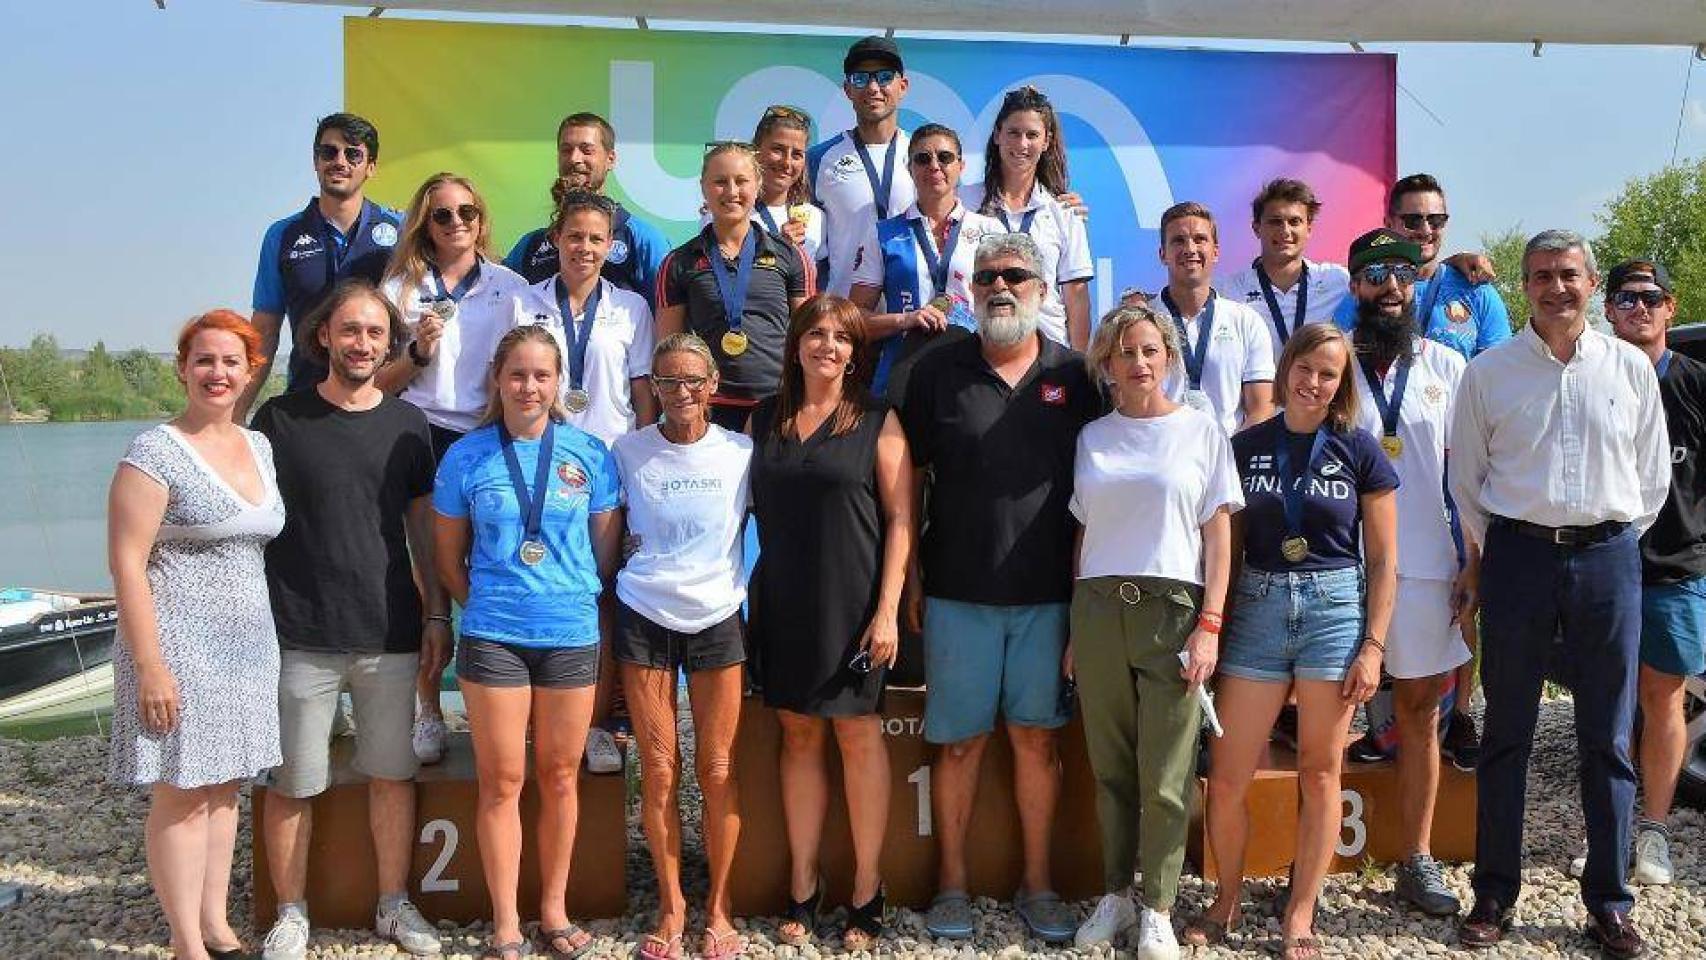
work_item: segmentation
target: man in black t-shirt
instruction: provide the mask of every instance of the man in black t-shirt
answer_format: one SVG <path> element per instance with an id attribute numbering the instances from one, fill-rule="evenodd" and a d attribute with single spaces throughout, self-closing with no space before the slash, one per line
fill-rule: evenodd
<path id="1" fill-rule="evenodd" d="M 1655 363 L 1671 447 L 1672 479 L 1668 501 L 1640 541 L 1643 587 L 1638 696 L 1643 719 L 1639 748 L 1643 808 L 1638 822 L 1631 879 L 1636 883 L 1662 885 L 1672 882 L 1667 822 L 1687 744 L 1684 703 L 1686 681 L 1706 670 L 1706 491 L 1702 490 L 1699 458 L 1706 435 L 1706 366 L 1666 347 L 1667 333 L 1675 315 L 1676 301 L 1671 280 L 1661 264 L 1636 259 L 1612 268 L 1606 286 L 1605 312 L 1619 338 L 1643 350 Z"/>
<path id="2" fill-rule="evenodd" d="M 450 644 L 448 604 L 434 574 L 430 503 L 435 467 L 427 421 L 416 407 L 383 393 L 372 379 L 382 363 L 398 354 L 405 338 L 399 312 L 365 280 L 341 283 L 303 325 L 297 347 L 329 369 L 316 387 L 272 399 L 257 412 L 251 425 L 269 439 L 287 522 L 265 551 L 268 582 L 281 653 L 279 692 L 282 765 L 272 772 L 262 823 L 280 914 L 266 941 L 265 957 L 291 960 L 304 956 L 309 932 L 305 888 L 311 825 L 310 800 L 330 785 L 329 738 L 342 687 L 351 689 L 356 724 L 355 769 L 369 777 L 369 807 L 379 879 L 375 931 L 413 955 L 436 955 L 441 949 L 435 930 L 406 898 L 413 839 L 417 759 L 410 745 L 417 675 L 424 669 L 442 670 Z M 411 554 L 418 565 L 425 596 L 417 590 Z"/>

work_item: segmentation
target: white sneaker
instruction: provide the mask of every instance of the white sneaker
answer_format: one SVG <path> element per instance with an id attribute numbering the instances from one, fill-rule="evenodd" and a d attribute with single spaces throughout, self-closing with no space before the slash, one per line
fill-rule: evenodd
<path id="1" fill-rule="evenodd" d="M 1110 892 L 1101 898 L 1094 912 L 1077 930 L 1074 939 L 1075 946 L 1082 948 L 1103 944 L 1110 944 L 1137 924 L 1137 911 L 1130 897 Z"/>
<path id="2" fill-rule="evenodd" d="M 262 960 L 304 960 L 310 937 L 309 921 L 305 915 L 293 909 L 281 914 L 265 938 L 263 945 Z"/>
<path id="3" fill-rule="evenodd" d="M 1587 856 L 1587 844 L 1584 842 L 1581 849 L 1583 851 L 1577 856 L 1572 859 L 1569 865 L 1568 872 L 1571 877 L 1579 880 L 1585 871 Z"/>
<path id="4" fill-rule="evenodd" d="M 589 730 L 584 753 L 588 771 L 595 774 L 613 774 L 622 771 L 624 763 L 624 757 L 610 732 L 596 725 Z"/>
<path id="5" fill-rule="evenodd" d="M 1177 940 L 1168 914 L 1146 908 L 1142 910 L 1139 922 L 1139 932 L 1136 953 L 1138 960 L 1177 960 L 1180 956 L 1180 946 Z"/>
<path id="6" fill-rule="evenodd" d="M 1637 833 L 1634 849 L 1634 865 L 1629 879 L 1636 884 L 1657 886 L 1670 885 L 1673 881 L 1673 869 L 1669 853 L 1667 836 L 1658 829 L 1641 829 Z"/>
<path id="7" fill-rule="evenodd" d="M 435 928 L 423 917 L 411 902 L 404 900 L 390 912 L 376 911 L 375 931 L 379 936 L 391 940 L 409 954 L 416 956 L 435 956 L 440 954 L 442 947 Z"/>
<path id="8" fill-rule="evenodd" d="M 439 763 L 444 757 L 447 728 L 441 717 L 424 714 L 416 718 L 413 726 L 411 738 L 413 752 L 421 763 L 429 765 Z"/>

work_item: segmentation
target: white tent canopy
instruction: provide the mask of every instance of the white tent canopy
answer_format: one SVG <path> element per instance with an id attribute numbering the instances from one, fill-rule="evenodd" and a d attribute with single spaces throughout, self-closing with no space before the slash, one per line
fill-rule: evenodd
<path id="1" fill-rule="evenodd" d="M 1356 42 L 1399 42 L 1418 41 L 1686 45 L 1706 44 L 1706 0 L 1407 0 L 989 0 L 582 0 L 392 0 L 376 8 L 502 14 L 542 14 L 877 29 L 932 30 L 965 32 L 1148 36 Z M 348 6 L 348 0 L 283 0 L 289 2 Z"/>

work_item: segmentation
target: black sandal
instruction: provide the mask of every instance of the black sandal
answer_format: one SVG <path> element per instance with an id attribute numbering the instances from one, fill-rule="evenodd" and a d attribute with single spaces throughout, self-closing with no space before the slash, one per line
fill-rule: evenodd
<path id="1" fill-rule="evenodd" d="M 848 907 L 846 925 L 843 936 L 843 944 L 848 949 L 868 949 L 882 937 L 886 912 L 886 891 L 880 886 L 878 891 L 865 905 Z M 861 942 L 856 945 L 852 942 L 857 934 Z"/>
<path id="2" fill-rule="evenodd" d="M 778 936 L 782 943 L 795 947 L 807 945 L 814 938 L 823 895 L 824 881 L 819 877 L 814 892 L 805 901 L 795 901 L 791 899 L 782 919 L 783 923 L 793 923 L 799 925 L 803 932 L 792 936 L 782 933 L 778 924 Z"/>

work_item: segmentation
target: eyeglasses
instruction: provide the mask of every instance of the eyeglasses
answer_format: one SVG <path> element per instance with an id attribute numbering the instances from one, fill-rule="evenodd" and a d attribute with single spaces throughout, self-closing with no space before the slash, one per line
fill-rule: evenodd
<path id="1" fill-rule="evenodd" d="M 1039 274 L 1020 267 L 1010 267 L 999 270 L 989 269 L 977 270 L 972 275 L 972 282 L 978 286 L 991 286 L 998 277 L 1011 287 L 1039 278 Z"/>
<path id="2" fill-rule="evenodd" d="M 1612 294 L 1609 299 L 1613 307 L 1622 310 L 1632 310 L 1638 302 L 1650 309 L 1655 308 L 1665 302 L 1669 295 L 1662 290 L 1643 290 L 1639 291 L 1623 290 Z"/>
<path id="3" fill-rule="evenodd" d="M 850 72 L 846 75 L 847 84 L 856 89 L 862 89 L 868 85 L 874 80 L 880 88 L 888 88 L 901 73 L 895 69 L 886 68 L 873 71 L 867 70 L 858 70 Z"/>
<path id="4" fill-rule="evenodd" d="M 335 162 L 341 154 L 344 160 L 352 166 L 361 166 L 366 162 L 368 154 L 365 148 L 361 146 L 343 146 L 327 143 L 320 143 L 314 147 L 314 156 L 317 162 L 324 163 Z"/>
<path id="5" fill-rule="evenodd" d="M 943 168 L 959 160 L 959 155 L 955 152 L 950 150 L 926 151 L 922 150 L 911 154 L 911 164 L 922 167 L 929 167 L 933 160 Z"/>
<path id="6" fill-rule="evenodd" d="M 701 376 L 671 377 L 659 376 L 654 375 L 651 379 L 656 390 L 661 394 L 668 394 L 684 388 L 691 393 L 696 393 L 705 388 L 709 381 L 709 377 Z"/>
<path id="7" fill-rule="evenodd" d="M 1400 286 L 1409 286 L 1414 284 L 1420 272 L 1414 265 L 1406 263 L 1400 264 L 1375 264 L 1367 266 L 1358 271 L 1358 275 L 1362 281 L 1374 286 L 1382 286 L 1391 278 L 1396 280 Z"/>
<path id="8" fill-rule="evenodd" d="M 461 204 L 454 209 L 447 207 L 440 207 L 433 210 L 430 215 L 431 222 L 442 227 L 447 227 L 452 225 L 455 219 L 459 218 L 464 225 L 471 224 L 479 220 L 481 215 L 480 210 L 473 204 Z"/>
<path id="9" fill-rule="evenodd" d="M 1412 231 L 1421 229 L 1424 223 L 1431 228 L 1436 231 L 1444 228 L 1449 220 L 1449 214 L 1445 213 L 1425 214 L 1415 213 L 1399 214 L 1397 218 L 1404 228 Z"/>

